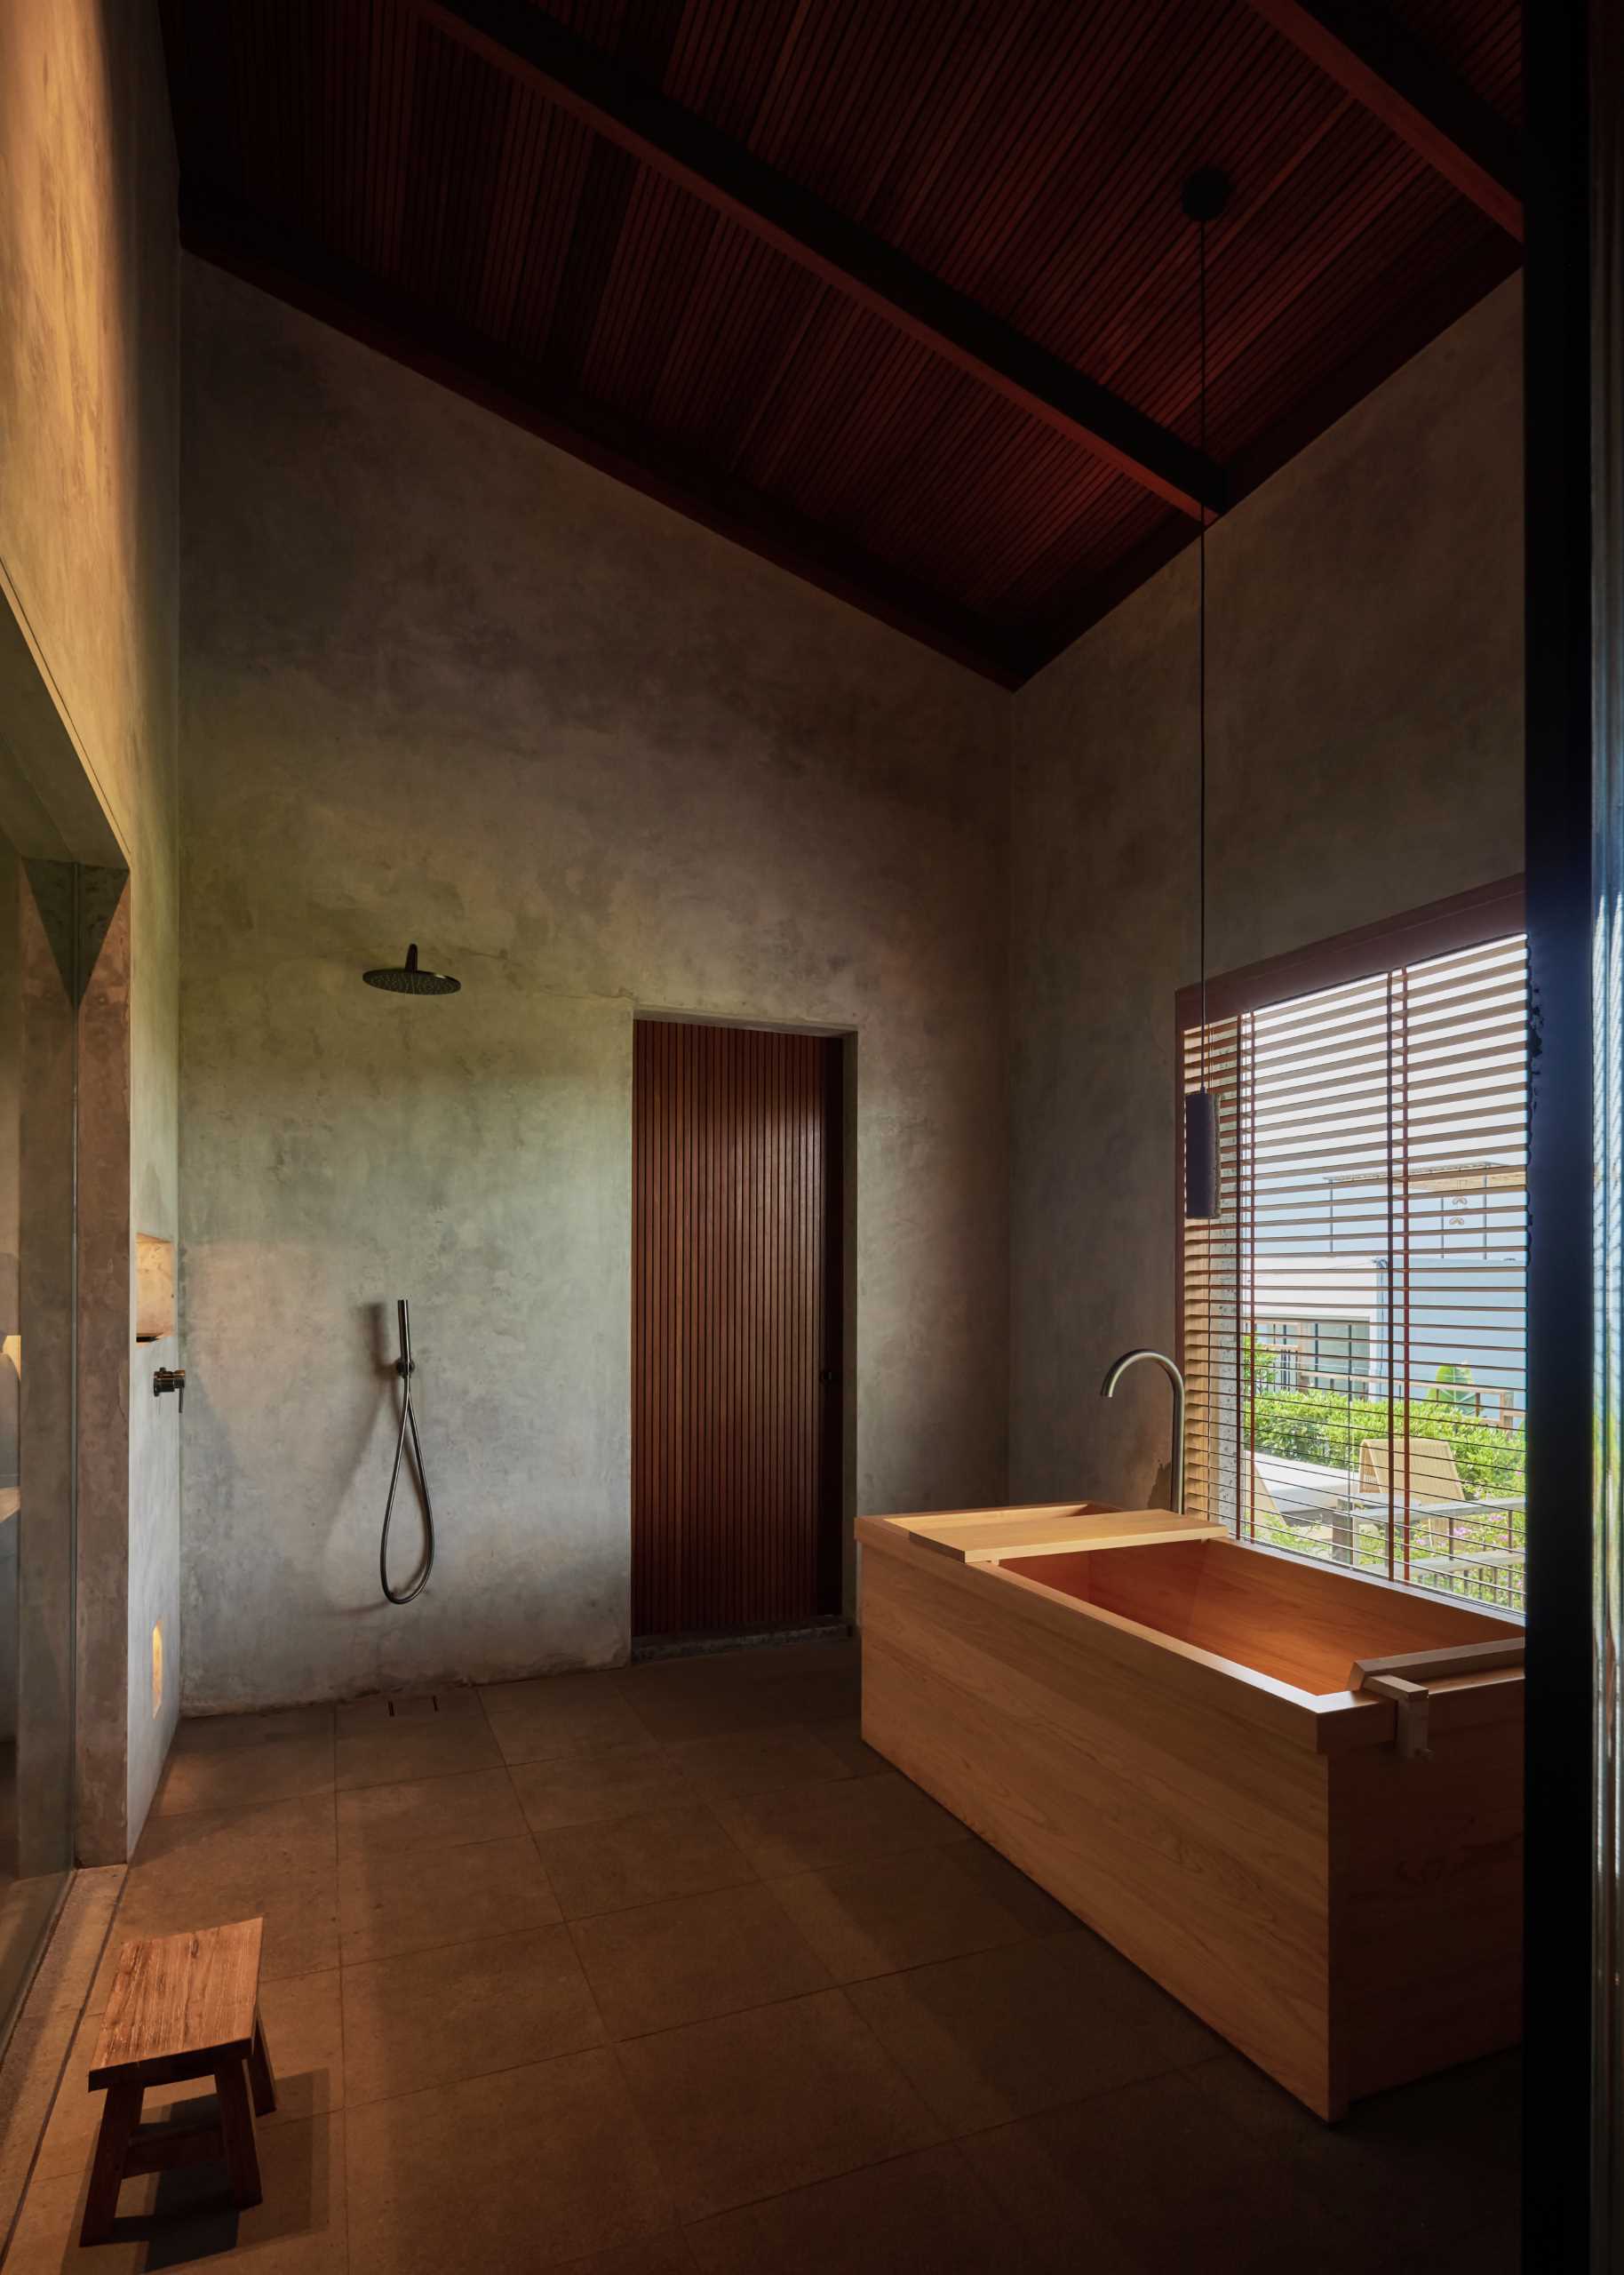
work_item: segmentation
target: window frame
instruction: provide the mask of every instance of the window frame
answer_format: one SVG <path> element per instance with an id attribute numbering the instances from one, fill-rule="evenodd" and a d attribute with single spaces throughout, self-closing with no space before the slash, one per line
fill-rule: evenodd
<path id="1" fill-rule="evenodd" d="M 1397 968 L 1476 948 L 1527 930 L 1525 883 L 1520 874 L 1214 977 L 1182 986 L 1175 992 L 1174 1038 L 1174 1357 L 1182 1373 L 1186 1370 L 1184 1161 L 1185 1036 L 1204 1023 L 1210 1026 L 1337 986 L 1368 979 Z"/>

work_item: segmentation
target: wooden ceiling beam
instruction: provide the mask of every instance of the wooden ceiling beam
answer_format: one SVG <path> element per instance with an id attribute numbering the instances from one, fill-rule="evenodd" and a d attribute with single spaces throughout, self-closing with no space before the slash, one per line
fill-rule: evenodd
<path id="1" fill-rule="evenodd" d="M 1516 249 L 1503 238 L 1485 237 L 1482 245 L 1402 307 L 1377 336 L 1291 410 L 1285 417 L 1228 463 L 1233 506 L 1238 506 L 1514 274 L 1520 264 Z M 1185 522 L 1169 515 L 1105 572 L 1081 573 L 1063 583 L 1050 600 L 1044 621 L 1010 637 L 1009 657 L 1021 684 L 1044 668 L 1194 543 L 1194 534 Z"/>
<path id="2" fill-rule="evenodd" d="M 1249 0 L 1254 9 L 1365 109 L 1370 111 L 1519 243 L 1524 237 L 1519 139 L 1514 130 L 1376 0 Z"/>
<path id="3" fill-rule="evenodd" d="M 1022 670 L 1001 628 L 775 499 L 600 404 L 548 385 L 535 369 L 304 236 L 272 223 L 227 195 L 182 179 L 179 204 L 180 240 L 186 250 L 211 261 L 880 620 L 1007 689 L 1016 684 Z"/>
<path id="4" fill-rule="evenodd" d="M 1223 471 L 1205 454 L 906 256 L 662 92 L 635 79 L 610 58 L 570 33 L 530 0 L 417 0 L 420 14 L 530 83 L 593 130 L 1019 406 L 1197 520 L 1223 510 Z"/>

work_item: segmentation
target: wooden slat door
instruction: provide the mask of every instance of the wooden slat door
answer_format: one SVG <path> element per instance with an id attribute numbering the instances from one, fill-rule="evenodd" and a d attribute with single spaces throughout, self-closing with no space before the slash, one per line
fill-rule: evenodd
<path id="1" fill-rule="evenodd" d="M 635 1026 L 632 1600 L 633 1634 L 670 1634 L 790 1624 L 840 1608 L 840 1047 L 836 1040 L 736 1028 L 647 1021 Z"/>

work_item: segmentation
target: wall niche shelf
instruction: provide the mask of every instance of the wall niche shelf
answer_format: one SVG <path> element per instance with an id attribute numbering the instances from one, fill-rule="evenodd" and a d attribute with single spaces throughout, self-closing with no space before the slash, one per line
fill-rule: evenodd
<path id="1" fill-rule="evenodd" d="M 176 1252 L 174 1241 L 139 1232 L 136 1236 L 137 1302 L 136 1337 L 138 1344 L 155 1341 L 174 1333 L 176 1313 Z"/>

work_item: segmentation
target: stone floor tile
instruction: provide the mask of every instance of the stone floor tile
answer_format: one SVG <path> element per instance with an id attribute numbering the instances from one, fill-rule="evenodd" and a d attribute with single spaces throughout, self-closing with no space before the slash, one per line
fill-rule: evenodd
<path id="1" fill-rule="evenodd" d="M 513 1763 L 542 1760 L 605 1747 L 647 1744 L 647 1734 L 607 1672 L 551 1677 L 482 1688 L 481 1695 L 488 1718 L 505 1759 Z"/>
<path id="2" fill-rule="evenodd" d="M 350 2247 L 354 2275 L 516 2275 L 668 2235 L 674 2222 L 670 2198 L 613 2053 L 599 2049 L 361 2106 L 350 2113 Z"/>
<path id="3" fill-rule="evenodd" d="M 818 1732 L 797 1724 L 684 1742 L 669 1749 L 672 1760 L 683 1774 L 702 1786 L 736 1792 L 768 1791 L 805 1783 L 825 1783 L 850 1776 L 853 1765 Z"/>
<path id="4" fill-rule="evenodd" d="M 552 1925 L 562 1917 L 530 1838 L 523 1834 L 503 1840 L 410 1852 L 409 1861 L 394 1849 L 374 1849 L 345 1857 L 338 1869 L 340 1959 L 346 1966 L 463 1941 Z"/>
<path id="5" fill-rule="evenodd" d="M 1031 1940 L 851 1985 L 848 1995 L 951 2133 L 967 2133 L 1199 2061 L 1221 2045 L 1191 2015 L 1102 1941 L 1083 1929 Z"/>
<path id="6" fill-rule="evenodd" d="M 838 1981 L 849 1982 L 959 1956 L 1019 1940 L 1025 1932 L 1018 1917 L 965 1872 L 960 1860 L 969 1843 L 959 1842 L 855 1864 L 770 1880 L 771 1891 Z"/>
<path id="7" fill-rule="evenodd" d="M 571 1932 L 610 2036 L 622 2039 L 827 1988 L 829 1971 L 765 1888 L 749 1884 L 578 1920 Z"/>
<path id="8" fill-rule="evenodd" d="M 536 1834 L 536 1846 L 566 1920 L 755 1880 L 755 1870 L 711 1812 L 698 1802 Z"/>
<path id="9" fill-rule="evenodd" d="M 765 1878 L 851 1863 L 967 1839 L 967 1828 L 904 1777 L 890 1774 L 752 1793 L 712 1792 L 712 1806 Z"/>
<path id="10" fill-rule="evenodd" d="M 625 2042 L 617 2048 L 632 2090 L 685 2222 L 921 2148 L 941 2136 L 935 2119 L 867 2032 L 842 1992 L 827 1992 Z"/>
<path id="11" fill-rule="evenodd" d="M 503 1758 L 485 1717 L 463 1714 L 387 1720 L 337 1738 L 335 1785 L 340 1790 L 413 1781 L 499 1767 Z"/>
<path id="12" fill-rule="evenodd" d="M 347 2091 L 350 2106 L 576 2052 L 601 2042 L 605 2031 L 567 1929 L 561 1924 L 513 1936 L 466 1942 L 343 1968 L 344 2037 Z"/>
<path id="13" fill-rule="evenodd" d="M 529 1829 L 537 1833 L 687 1804 L 698 1797 L 676 1767 L 669 1752 L 642 1744 L 618 1746 L 513 1765 L 509 1774 Z"/>
<path id="14" fill-rule="evenodd" d="M 253 1751 L 260 1747 L 318 1741 L 332 1736 L 334 1710 L 329 1704 L 321 1704 L 255 1712 L 185 1718 L 178 1724 L 171 1750 L 175 1752 Z"/>
<path id="15" fill-rule="evenodd" d="M 344 1860 L 381 1854 L 440 1848 L 520 1836 L 527 1830 L 506 1769 L 494 1768 L 347 1790 L 337 1795 L 338 1852 Z"/>
<path id="16" fill-rule="evenodd" d="M 261 1979 L 316 1972 L 338 1964 L 337 1869 L 333 1796 L 330 1792 L 246 1808 L 182 1812 L 149 1819 L 125 1882 L 92 2000 L 99 2010 L 110 1991 L 119 1948 L 126 1939 L 177 1933 L 261 1916 L 266 1920 Z"/>
<path id="17" fill-rule="evenodd" d="M 256 1805 L 331 1791 L 334 1781 L 334 1745 L 331 1734 L 283 1738 L 252 1744 L 199 1746 L 171 1750 L 154 1798 L 153 1809 L 156 1815 Z"/>
<path id="18" fill-rule="evenodd" d="M 1011 2223 L 954 2146 L 949 2144 L 908 2154 L 698 2222 L 688 2231 L 695 2261 L 706 2275 L 1031 2275 L 1031 2268 L 1012 2244 Z M 1079 2275 L 1111 2275 L 1111 2262 L 1090 2255 L 1075 2259 Z"/>
<path id="19" fill-rule="evenodd" d="M 1111 2087 L 1079 2102 L 974 2135 L 959 2144 L 1039 2264 L 1092 2265 L 1102 2252 L 1108 2264 L 1144 2271 L 1200 2265 L 1204 2275 L 1289 2275 L 1308 2267 L 1317 2275 L 1355 2275 L 1361 2263 L 1351 2243 L 1321 2223 L 1311 2198 L 1201 2095 L 1185 2073 L 1173 2072 Z M 1408 2249 L 1395 2249 L 1394 2259 L 1408 2262 Z"/>

